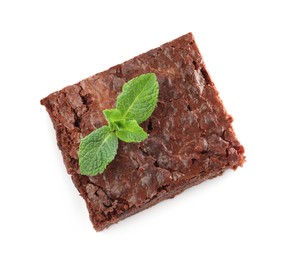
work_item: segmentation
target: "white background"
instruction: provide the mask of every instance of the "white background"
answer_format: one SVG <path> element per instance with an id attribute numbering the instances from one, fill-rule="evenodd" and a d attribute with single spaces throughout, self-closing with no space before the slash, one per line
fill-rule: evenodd
<path id="1" fill-rule="evenodd" d="M 289 215 L 288 211 L 289 183 L 288 99 L 289 19 L 287 1 L 167 1 L 6 1 L 0 0 L 0 92 L 1 134 L 0 151 L 1 155 L 0 206 L 0 259 L 231 259 L 289 259 Z M 247 162 L 242 168 L 188 190 L 174 199 L 163 202 L 152 208 L 127 219 L 100 233 L 94 232 L 84 202 L 78 194 L 66 172 L 60 152 L 57 148 L 54 129 L 44 107 L 40 106 L 40 99 L 61 88 L 101 71 L 184 34 L 189 31 L 193 32 L 208 68 L 227 109 L 234 117 L 234 127 L 239 139 L 246 149 Z"/>

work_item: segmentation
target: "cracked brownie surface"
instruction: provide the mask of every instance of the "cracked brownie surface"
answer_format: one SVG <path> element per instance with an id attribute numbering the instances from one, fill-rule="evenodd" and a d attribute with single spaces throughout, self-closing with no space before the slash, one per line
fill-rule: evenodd
<path id="1" fill-rule="evenodd" d="M 99 231 L 124 218 L 151 206 L 164 199 L 173 197 L 188 187 L 195 185 L 207 179 L 215 177 L 223 173 L 227 168 L 235 169 L 244 163 L 244 149 L 237 140 L 231 125 L 232 117 L 228 115 L 209 76 L 192 34 L 189 33 L 148 52 L 81 81 L 74 85 L 69 86 L 44 98 L 41 102 L 46 108 L 52 120 L 57 136 L 58 145 L 62 153 L 67 170 L 71 174 L 73 182 L 86 202 L 94 228 Z M 156 73 L 160 88 L 158 104 L 152 115 L 142 126 L 150 135 L 143 143 L 128 143 L 120 142 L 116 158 L 108 166 L 103 174 L 91 177 L 80 175 L 78 163 L 78 151 L 80 139 L 106 123 L 102 110 L 115 107 L 116 98 L 125 82 L 141 74 L 150 72 Z"/>

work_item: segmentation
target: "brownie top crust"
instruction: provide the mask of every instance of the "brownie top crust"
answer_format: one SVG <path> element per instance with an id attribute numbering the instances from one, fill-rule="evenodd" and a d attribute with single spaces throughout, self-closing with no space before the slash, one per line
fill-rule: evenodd
<path id="1" fill-rule="evenodd" d="M 108 225 L 108 222 L 116 222 L 123 213 L 133 208 L 140 208 L 154 198 L 176 190 L 190 180 L 197 180 L 205 175 L 210 178 L 222 173 L 227 168 L 235 169 L 244 163 L 244 150 L 236 138 L 231 125 L 232 117 L 228 115 L 220 99 L 217 91 L 208 73 L 191 32 L 179 38 L 121 64 L 83 80 L 76 84 L 69 86 L 46 97 L 41 102 L 47 108 L 56 130 L 58 145 L 62 153 L 67 170 L 72 176 L 74 183 L 86 201 L 90 216 L 95 228 L 99 230 Z M 78 151 L 80 140 L 95 129 L 107 124 L 102 111 L 115 107 L 116 98 L 120 93 L 124 83 L 141 74 L 150 72 L 155 73 L 159 83 L 159 97 L 157 106 L 151 117 L 141 125 L 150 135 L 143 143 L 128 143 L 120 142 L 116 157 L 108 166 L 104 173 L 91 177 L 80 175 L 78 161 Z"/>

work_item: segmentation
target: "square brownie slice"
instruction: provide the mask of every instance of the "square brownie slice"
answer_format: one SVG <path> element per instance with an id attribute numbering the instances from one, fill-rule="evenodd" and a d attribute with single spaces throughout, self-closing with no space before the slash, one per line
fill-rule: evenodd
<path id="1" fill-rule="evenodd" d="M 222 174 L 227 169 L 235 169 L 244 163 L 244 149 L 237 139 L 232 127 L 232 117 L 228 115 L 220 99 L 217 91 L 208 73 L 192 34 L 189 33 L 183 36 L 116 66 L 83 80 L 78 83 L 53 93 L 41 100 L 41 104 L 45 106 L 50 116 L 56 131 L 58 145 L 62 153 L 67 170 L 80 194 L 85 200 L 94 228 L 99 231 L 118 221 L 149 207 L 165 199 L 173 197 L 187 188 Z M 101 111 L 115 107 L 116 98 L 121 91 L 123 84 L 129 80 L 141 74 L 152 72 L 157 75 L 160 90 L 157 107 L 150 118 L 141 125 L 149 133 L 149 137 L 142 143 L 127 143 L 119 142 L 118 152 L 113 162 L 109 164 L 104 173 L 91 177 L 81 175 L 79 171 L 78 158 L 78 151 L 80 140 L 94 130 L 107 123 Z"/>

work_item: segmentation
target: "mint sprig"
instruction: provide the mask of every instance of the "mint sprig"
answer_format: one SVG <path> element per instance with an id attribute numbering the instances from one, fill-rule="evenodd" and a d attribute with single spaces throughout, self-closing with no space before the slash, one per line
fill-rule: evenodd
<path id="1" fill-rule="evenodd" d="M 122 93 L 117 97 L 116 108 L 103 110 L 103 113 L 108 123 L 109 124 L 95 130 L 81 140 L 79 150 L 79 157 L 80 173 L 84 175 L 94 176 L 103 172 L 107 166 L 114 158 L 117 153 L 118 143 L 118 139 L 125 142 L 141 142 L 146 139 L 148 135 L 139 124 L 143 122 L 149 118 L 153 112 L 156 106 L 159 90 L 157 79 L 155 73 L 150 73 L 146 74 L 143 74 L 129 81 L 123 85 Z"/>

